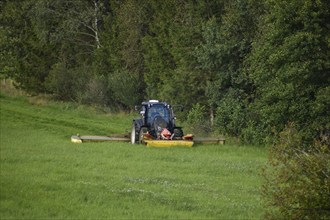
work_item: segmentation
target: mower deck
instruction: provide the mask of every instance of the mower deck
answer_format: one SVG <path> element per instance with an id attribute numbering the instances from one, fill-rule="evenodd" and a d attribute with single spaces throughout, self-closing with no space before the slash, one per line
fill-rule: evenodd
<path id="1" fill-rule="evenodd" d="M 197 137 L 192 140 L 145 140 L 146 146 L 149 147 L 191 147 L 195 144 L 216 144 L 221 145 L 225 144 L 225 139 L 223 138 L 201 138 Z M 84 136 L 74 135 L 72 136 L 71 137 L 71 142 L 75 143 L 92 142 L 130 142 L 130 138 L 126 137 L 121 137 L 99 136 Z"/>
<path id="2" fill-rule="evenodd" d="M 124 137 L 118 137 L 100 136 L 83 136 L 75 135 L 71 137 L 71 141 L 74 143 L 92 142 L 104 142 L 108 141 L 113 142 L 130 142 L 130 138 Z"/>
<path id="3" fill-rule="evenodd" d="M 192 147 L 194 143 L 194 141 L 182 140 L 146 140 L 145 142 L 148 148 L 149 147 Z"/>

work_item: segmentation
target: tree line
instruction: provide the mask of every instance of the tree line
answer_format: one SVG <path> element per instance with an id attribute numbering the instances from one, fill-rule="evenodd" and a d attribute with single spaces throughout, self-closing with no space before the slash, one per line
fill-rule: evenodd
<path id="1" fill-rule="evenodd" d="M 297 128 L 311 138 L 329 132 L 329 105 L 330 101 L 329 72 L 330 66 L 329 51 L 329 2 L 325 0 L 210 0 L 206 1 L 174 0 L 159 1 L 153 0 L 56 0 L 28 0 L 14 1 L 6 0 L 1 2 L 1 77 L 14 79 L 18 87 L 32 94 L 45 93 L 53 94 L 57 99 L 128 109 L 148 98 L 164 100 L 176 104 L 182 104 L 193 111 L 190 115 L 193 121 L 197 111 L 216 130 L 224 134 L 239 137 L 243 142 L 268 143 L 273 135 L 283 130 L 288 123 L 294 123 Z"/>

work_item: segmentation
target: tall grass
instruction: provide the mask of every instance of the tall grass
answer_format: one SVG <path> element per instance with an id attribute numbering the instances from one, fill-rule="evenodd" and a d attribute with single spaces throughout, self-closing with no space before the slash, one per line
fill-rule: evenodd
<path id="1" fill-rule="evenodd" d="M 84 108 L 63 103 L 46 103 L 36 105 L 21 97 L 9 97 L 2 94 L 0 98 L 1 109 L 0 128 L 1 133 L 0 146 L 1 153 L 0 194 L 0 219 L 28 219 L 47 218 L 66 219 L 71 218 L 84 219 L 88 218 L 97 219 L 103 218 L 112 219 L 157 219 L 161 218 L 170 219 L 176 218 L 189 219 L 259 219 L 263 211 L 260 193 L 261 179 L 259 175 L 260 168 L 266 161 L 266 149 L 257 147 L 229 146 L 198 146 L 191 148 L 175 148 L 163 149 L 147 148 L 141 145 L 135 146 L 125 143 L 94 143 L 74 144 L 70 143 L 70 136 L 75 133 L 104 135 L 123 132 L 126 128 L 130 128 L 132 116 L 120 114 L 104 114 Z"/>

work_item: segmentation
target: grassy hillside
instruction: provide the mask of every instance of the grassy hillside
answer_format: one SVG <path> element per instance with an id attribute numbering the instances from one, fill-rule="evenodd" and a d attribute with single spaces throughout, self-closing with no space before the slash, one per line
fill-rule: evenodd
<path id="1" fill-rule="evenodd" d="M 166 218 L 203 219 L 207 218 L 218 219 L 252 219 L 259 218 L 263 210 L 259 191 L 261 183 L 260 168 L 266 161 L 266 152 L 265 148 L 236 146 L 197 146 L 191 149 L 186 148 L 157 149 L 131 145 L 127 143 L 96 143 L 74 144 L 70 142 L 70 136 L 77 133 L 105 135 L 113 133 L 121 133 L 130 127 L 132 116 L 121 114 L 114 115 L 102 113 L 94 110 L 68 104 L 41 102 L 20 97 L 11 97 L 1 94 L 0 99 L 1 164 L 0 183 L 0 219 L 73 218 L 111 218 L 115 219 L 122 218 Z"/>

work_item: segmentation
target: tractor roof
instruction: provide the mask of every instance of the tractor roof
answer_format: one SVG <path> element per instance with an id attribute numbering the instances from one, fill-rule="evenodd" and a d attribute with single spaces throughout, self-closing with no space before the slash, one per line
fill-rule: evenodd
<path id="1" fill-rule="evenodd" d="M 150 101 L 146 101 L 142 102 L 142 105 L 147 106 L 156 104 L 161 105 L 168 106 L 168 103 L 159 101 L 160 100 L 148 100 Z"/>

